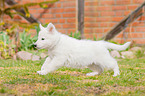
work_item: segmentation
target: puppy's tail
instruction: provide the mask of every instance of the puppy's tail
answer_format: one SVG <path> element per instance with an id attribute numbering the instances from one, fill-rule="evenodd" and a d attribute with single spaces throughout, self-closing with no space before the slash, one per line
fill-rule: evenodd
<path id="1" fill-rule="evenodd" d="M 130 46 L 131 42 L 128 42 L 123 45 L 119 45 L 107 42 L 104 42 L 105 47 L 108 49 L 112 49 L 122 51 L 120 50 L 124 50 Z"/>

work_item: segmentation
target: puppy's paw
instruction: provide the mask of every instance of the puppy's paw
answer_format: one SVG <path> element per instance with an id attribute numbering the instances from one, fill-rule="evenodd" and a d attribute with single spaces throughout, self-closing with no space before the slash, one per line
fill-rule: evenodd
<path id="1" fill-rule="evenodd" d="M 49 72 L 43 70 L 42 71 L 38 71 L 36 72 L 40 75 L 45 75 Z"/>
<path id="2" fill-rule="evenodd" d="M 97 72 L 90 72 L 92 73 L 87 73 L 86 76 L 94 76 L 100 74 Z"/>

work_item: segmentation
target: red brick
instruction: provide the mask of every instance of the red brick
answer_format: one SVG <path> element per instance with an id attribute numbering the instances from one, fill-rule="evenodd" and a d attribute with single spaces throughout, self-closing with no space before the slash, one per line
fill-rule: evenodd
<path id="1" fill-rule="evenodd" d="M 136 30 L 136 32 L 145 32 L 145 27 L 137 27 Z"/>
<path id="2" fill-rule="evenodd" d="M 112 7 L 108 6 L 97 6 L 96 9 L 98 11 L 111 11 L 112 9 Z"/>
<path id="3" fill-rule="evenodd" d="M 56 5 L 57 7 L 61 7 L 63 5 L 61 3 L 57 3 Z"/>
<path id="4" fill-rule="evenodd" d="M 75 24 L 73 23 L 74 24 L 70 23 L 72 24 L 63 24 L 63 28 L 75 28 Z"/>
<path id="5" fill-rule="evenodd" d="M 44 11 L 42 12 L 46 13 L 50 13 L 50 10 L 48 9 L 43 9 Z M 38 10 L 39 10 L 39 9 L 38 8 Z"/>
<path id="6" fill-rule="evenodd" d="M 62 14 L 56 14 L 55 17 L 57 18 L 61 18 L 62 16 Z"/>
<path id="7" fill-rule="evenodd" d="M 100 27 L 107 27 L 108 25 L 108 23 L 100 22 L 99 25 L 100 23 Z"/>
<path id="8" fill-rule="evenodd" d="M 95 37 L 98 37 L 95 39 L 100 39 L 105 35 L 101 33 L 98 34 L 97 33 Z"/>
<path id="9" fill-rule="evenodd" d="M 64 29 L 57 29 L 58 31 L 64 34 L 66 34 L 68 32 Z"/>
<path id="10" fill-rule="evenodd" d="M 121 11 L 117 11 L 115 12 L 116 16 L 124 16 L 124 14 L 125 16 L 124 11 L 120 10 Z"/>
<path id="11" fill-rule="evenodd" d="M 96 33 L 102 33 L 103 32 L 103 28 L 95 28 L 94 31 Z"/>
<path id="12" fill-rule="evenodd" d="M 116 38 L 123 38 L 123 33 L 121 33 L 117 35 Z"/>
<path id="13" fill-rule="evenodd" d="M 51 9 L 51 13 L 60 13 L 64 12 L 64 9 L 62 8 L 58 8 L 56 9 Z"/>
<path id="14" fill-rule="evenodd" d="M 76 1 L 74 0 L 58 0 L 61 1 L 66 2 L 67 1 L 71 2 L 72 1 Z"/>
<path id="15" fill-rule="evenodd" d="M 41 13 L 45 12 L 44 9 L 40 8 L 36 10 L 35 8 L 34 11 L 35 9 L 37 13 Z"/>
<path id="16" fill-rule="evenodd" d="M 99 14 L 98 12 L 97 12 L 85 12 L 85 16 L 95 17 L 100 15 Z"/>
<path id="17" fill-rule="evenodd" d="M 132 34 L 128 34 L 128 38 L 143 38 L 144 36 L 143 37 L 144 33 L 130 33 Z"/>
<path id="18" fill-rule="evenodd" d="M 116 0 L 116 4 L 119 5 L 126 5 L 131 3 L 131 0 Z"/>
<path id="19" fill-rule="evenodd" d="M 67 19 L 67 22 L 70 23 L 75 23 L 76 21 L 76 19 L 74 18 L 71 18 Z"/>
<path id="20" fill-rule="evenodd" d="M 95 7 L 91 6 L 92 7 L 88 6 L 90 7 L 85 7 L 84 11 L 85 9 L 85 13 L 87 11 L 91 12 L 89 11 L 97 11 Z"/>
<path id="21" fill-rule="evenodd" d="M 73 2 L 65 2 L 63 3 L 63 7 L 72 7 L 76 6 L 76 2 L 75 1 Z"/>
<path id="22" fill-rule="evenodd" d="M 114 0 L 112 2 L 111 0 L 107 1 L 106 0 L 104 1 L 105 0 L 100 0 L 100 4 L 103 5 L 114 5 L 115 4 Z"/>
<path id="23" fill-rule="evenodd" d="M 109 22 L 108 26 L 111 27 L 115 26 L 117 23 L 111 22 Z"/>
<path id="24" fill-rule="evenodd" d="M 39 15 L 41 14 L 35 14 L 37 13 L 34 14 L 32 15 L 38 19 L 40 19 L 40 17 L 43 17 Z"/>
<path id="25" fill-rule="evenodd" d="M 44 14 L 43 13 L 42 18 L 54 18 L 54 15 L 52 14 Z"/>
<path id="26" fill-rule="evenodd" d="M 109 11 L 103 11 L 102 13 L 101 11 L 101 16 L 114 16 L 115 14 L 115 12 Z"/>
<path id="27" fill-rule="evenodd" d="M 66 19 L 59 19 L 60 24 L 61 23 L 65 23 Z"/>
<path id="28" fill-rule="evenodd" d="M 124 44 L 125 42 L 122 38 L 120 39 L 121 38 L 114 40 L 116 42 L 120 44 Z"/>
<path id="29" fill-rule="evenodd" d="M 63 14 L 63 17 L 75 17 L 76 16 L 75 13 L 67 13 Z"/>
<path id="30" fill-rule="evenodd" d="M 133 3 L 138 4 L 136 3 L 140 4 L 144 2 L 144 0 L 133 0 Z"/>
<path id="31" fill-rule="evenodd" d="M 84 31 L 86 33 L 93 33 L 94 32 L 93 28 L 85 28 Z"/>
<path id="32" fill-rule="evenodd" d="M 110 17 L 97 17 L 96 20 L 96 22 L 108 22 L 112 21 L 112 18 Z"/>
<path id="33" fill-rule="evenodd" d="M 125 17 L 126 16 L 128 15 L 133 11 L 130 10 L 128 10 L 124 12 Z"/>
<path id="34" fill-rule="evenodd" d="M 69 29 L 67 30 L 69 34 L 72 32 L 74 33 L 76 30 L 74 27 L 73 29 Z"/>
<path id="35" fill-rule="evenodd" d="M 64 9 L 64 12 L 75 12 L 76 10 L 75 6 L 74 8 L 68 8 Z"/>
<path id="36" fill-rule="evenodd" d="M 55 24 L 56 29 L 62 28 L 62 25 L 60 24 Z"/>
<path id="37" fill-rule="evenodd" d="M 56 23 L 58 22 L 58 19 L 45 19 L 45 23 L 51 23 L 49 22 Z"/>
<path id="38" fill-rule="evenodd" d="M 131 5 L 127 7 L 129 8 L 127 9 L 132 10 L 134 10 L 139 6 L 135 5 Z"/>
<path id="39" fill-rule="evenodd" d="M 96 20 L 96 18 L 89 17 L 85 17 L 84 20 L 86 22 L 95 22 Z"/>
<path id="40" fill-rule="evenodd" d="M 143 22 L 133 22 L 132 25 L 132 27 L 139 26 L 145 26 L 145 23 Z"/>
<path id="41" fill-rule="evenodd" d="M 85 23 L 84 26 L 87 27 L 92 27 L 90 28 L 95 27 L 99 27 L 99 24 L 95 23 Z"/>
<path id="42" fill-rule="evenodd" d="M 93 35 L 91 34 L 84 34 L 84 37 L 88 39 L 94 38 L 93 37 Z"/>
<path id="43" fill-rule="evenodd" d="M 145 39 L 132 39 L 138 44 L 145 44 Z"/>
<path id="44" fill-rule="evenodd" d="M 121 10 L 127 10 L 127 6 L 114 6 L 113 5 L 112 10 L 118 10 L 116 11 Z"/>
<path id="45" fill-rule="evenodd" d="M 98 5 L 98 2 L 93 2 L 95 1 L 91 2 L 93 1 L 85 1 L 85 6 L 94 6 Z"/>
<path id="46" fill-rule="evenodd" d="M 102 32 L 107 32 L 111 30 L 111 28 L 109 27 L 107 28 L 103 28 L 104 31 Z"/>
<path id="47" fill-rule="evenodd" d="M 36 9 L 29 9 L 29 11 L 31 14 L 38 13 Z"/>
<path id="48" fill-rule="evenodd" d="M 122 20 L 124 18 L 122 17 L 116 17 L 112 18 L 112 21 L 114 21 L 118 22 Z"/>
<path id="49" fill-rule="evenodd" d="M 125 29 L 125 32 L 134 32 L 135 30 L 136 29 L 132 26 L 133 27 L 129 26 Z"/>

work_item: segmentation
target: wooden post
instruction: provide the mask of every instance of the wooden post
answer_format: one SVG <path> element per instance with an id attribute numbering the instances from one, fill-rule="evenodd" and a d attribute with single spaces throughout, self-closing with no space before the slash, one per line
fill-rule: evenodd
<path id="1" fill-rule="evenodd" d="M 85 38 L 84 37 L 84 0 L 78 0 L 78 30 L 81 34 L 81 39 Z"/>

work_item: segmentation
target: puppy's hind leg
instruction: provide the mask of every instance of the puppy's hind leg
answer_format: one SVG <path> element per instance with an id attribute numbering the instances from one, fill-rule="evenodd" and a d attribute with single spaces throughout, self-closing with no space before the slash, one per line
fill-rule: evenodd
<path id="1" fill-rule="evenodd" d="M 113 77 L 114 75 L 114 77 L 118 75 L 120 75 L 119 70 L 119 68 L 116 60 L 110 56 L 109 58 L 108 56 L 108 58 L 104 60 L 104 65 L 108 67 L 109 69 L 113 69 L 114 73 Z"/>
<path id="2" fill-rule="evenodd" d="M 113 70 L 114 72 L 114 76 L 113 74 L 114 77 L 118 75 L 120 75 L 119 70 L 119 68 L 117 64 L 116 64 Z"/>
<path id="3" fill-rule="evenodd" d="M 93 71 L 94 72 L 88 73 L 87 72 L 86 76 L 93 76 L 101 74 L 104 70 L 103 71 L 103 67 L 102 69 L 99 65 L 92 64 L 87 67 Z"/>

